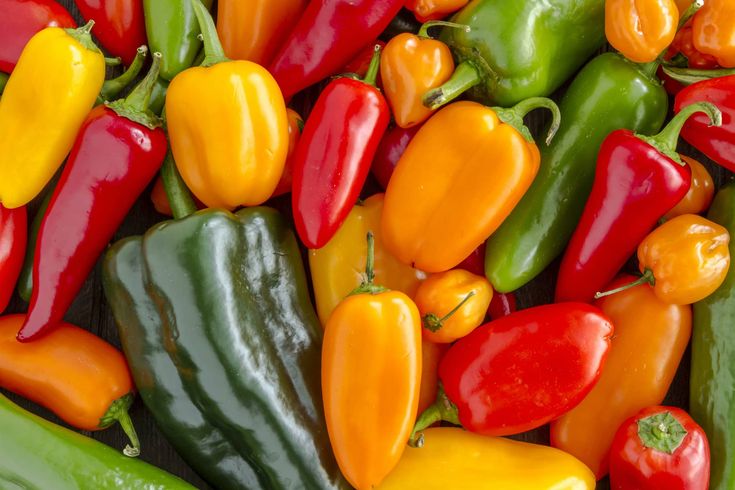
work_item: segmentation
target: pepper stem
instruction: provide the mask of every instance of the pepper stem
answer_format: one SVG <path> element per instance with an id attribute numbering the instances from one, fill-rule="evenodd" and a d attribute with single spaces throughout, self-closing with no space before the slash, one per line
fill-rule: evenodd
<path id="1" fill-rule="evenodd" d="M 644 284 L 649 284 L 654 287 L 655 283 L 655 278 L 652 269 L 646 269 L 643 275 L 638 279 L 632 282 L 617 288 L 608 291 L 602 292 L 597 292 L 594 297 L 594 299 L 597 299 L 615 294 Z"/>
<path id="2" fill-rule="evenodd" d="M 519 131 L 525 138 L 528 142 L 535 142 L 530 132 L 523 122 L 524 117 L 533 110 L 541 108 L 549 109 L 552 113 L 552 122 L 547 134 L 545 142 L 549 146 L 559 128 L 561 121 L 561 113 L 556 103 L 550 99 L 543 97 L 531 97 L 520 102 L 510 109 L 495 107 L 493 109 L 497 114 L 500 120 L 511 125 Z"/>
<path id="3" fill-rule="evenodd" d="M 114 98 L 137 77 L 143 65 L 148 52 L 147 46 L 143 45 L 137 48 L 136 56 L 131 64 L 125 72 L 118 77 L 105 81 L 98 97 L 98 102 L 103 102 Z"/>
<path id="4" fill-rule="evenodd" d="M 350 292 L 348 296 L 360 294 L 379 294 L 388 290 L 382 286 L 374 284 L 374 235 L 372 231 L 368 231 L 367 236 L 367 250 L 365 276 L 365 280 L 357 288 Z"/>
<path id="5" fill-rule="evenodd" d="M 441 318 L 439 318 L 436 314 L 430 313 L 424 316 L 422 320 L 423 327 L 432 332 L 436 332 L 442 328 L 444 323 L 454 315 L 460 309 L 476 294 L 475 291 L 470 291 L 453 309 Z"/>
<path id="6" fill-rule="evenodd" d="M 733 75 L 735 75 L 735 69 L 722 69 L 704 70 L 684 68 L 664 65 L 662 67 L 665 74 L 674 80 L 686 86 L 705 80 Z"/>
<path id="7" fill-rule="evenodd" d="M 189 190 L 180 175 L 176 166 L 170 147 L 161 169 L 161 175 L 164 187 L 174 219 L 181 219 L 192 214 L 198 210 L 192 198 Z"/>
<path id="8" fill-rule="evenodd" d="M 482 80 L 480 73 L 473 63 L 469 61 L 464 61 L 458 65 L 450 79 L 442 85 L 425 93 L 422 99 L 423 105 L 428 108 L 434 110 L 439 108 L 455 99 L 471 88 L 479 84 Z"/>
<path id="9" fill-rule="evenodd" d="M 679 22 L 677 30 L 681 30 L 691 17 L 693 17 L 699 9 L 703 6 L 704 2 L 703 0 L 694 0 L 681 16 Z"/>
<path id="10" fill-rule="evenodd" d="M 441 383 L 438 388 L 437 397 L 435 403 L 430 406 L 418 417 L 408 441 L 408 445 L 412 447 L 421 448 L 425 442 L 421 432 L 435 423 L 443 421 L 451 423 L 455 425 L 461 425 L 458 414 L 458 409 L 447 396 Z"/>
<path id="11" fill-rule="evenodd" d="M 105 64 L 106 66 L 113 67 L 118 66 L 122 64 L 122 59 L 119 57 L 106 57 L 104 58 Z"/>
<path id="12" fill-rule="evenodd" d="M 658 68 L 661 64 L 660 58 L 648 63 L 638 64 L 638 69 L 649 78 L 654 79 L 656 75 Z"/>
<path id="13" fill-rule="evenodd" d="M 128 411 L 133 401 L 133 395 L 130 392 L 114 401 L 100 420 L 99 427 L 104 428 L 109 427 L 117 421 L 130 440 L 131 445 L 127 445 L 122 452 L 129 457 L 137 457 L 140 453 L 140 444 L 138 436 L 130 418 Z"/>
<path id="14" fill-rule="evenodd" d="M 91 18 L 84 26 L 77 28 L 65 28 L 64 32 L 81 44 L 85 48 L 91 51 L 102 53 L 93 41 L 90 33 L 95 23 Z M 111 66 L 119 65 L 122 61 L 120 58 L 104 58 L 106 65 Z"/>
<path id="15" fill-rule="evenodd" d="M 468 33 L 471 32 L 471 27 L 467 25 L 451 22 L 436 20 L 430 21 L 424 23 L 421 27 L 417 34 L 418 37 L 430 39 L 433 37 L 428 34 L 428 29 L 438 26 L 461 29 Z"/>
<path id="16" fill-rule="evenodd" d="M 379 44 L 374 45 L 374 51 L 369 67 L 363 80 L 363 82 L 370 85 L 375 86 L 380 63 L 380 54 L 383 47 Z"/>
<path id="17" fill-rule="evenodd" d="M 117 100 L 106 105 L 113 110 L 118 114 L 151 129 L 161 126 L 161 120 L 148 109 L 150 103 L 152 91 L 158 79 L 162 57 L 161 53 L 155 52 L 153 55 L 153 59 L 151 67 L 145 78 L 139 83 L 125 99 Z"/>
<path id="18" fill-rule="evenodd" d="M 678 420 L 668 410 L 667 412 L 655 414 L 637 421 L 638 429 L 638 435 L 642 443 L 645 447 L 657 450 L 669 454 L 673 454 L 682 443 L 688 432 Z"/>
<path id="19" fill-rule="evenodd" d="M 225 54 L 217 33 L 216 27 L 210 13 L 206 7 L 202 4 L 201 0 L 190 0 L 192 6 L 200 28 L 201 34 L 203 38 L 205 57 L 201 65 L 207 67 L 222 62 L 229 61 Z"/>

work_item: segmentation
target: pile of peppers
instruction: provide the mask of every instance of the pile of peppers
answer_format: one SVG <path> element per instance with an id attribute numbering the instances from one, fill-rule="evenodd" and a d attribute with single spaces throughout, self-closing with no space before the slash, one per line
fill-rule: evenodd
<path id="1" fill-rule="evenodd" d="M 735 267 L 735 178 L 735 3 L 731 0 L 581 0 L 573 2 L 526 0 L 74 0 L 0 0 L 0 428 L 0 488 L 67 489 L 190 489 L 193 485 L 143 461 L 150 453 L 128 412 L 135 403 L 148 412 L 172 447 L 207 484 L 216 489 L 512 489 L 723 490 L 735 488 Z M 95 335 L 98 325 L 77 326 L 66 321 L 73 304 L 97 276 L 118 335 L 111 343 Z M 664 405 L 679 368 L 690 370 L 688 407 Z M 114 426 L 125 432 L 127 446 L 112 448 L 71 430 L 98 431 Z M 62 427 L 18 407 L 2 393 L 24 398 L 53 413 L 69 427 Z M 167 217 L 146 230 L 122 226 L 147 208 Z M 525 433 L 548 426 L 548 444 L 520 442 L 540 438 Z M 553 281 L 553 295 L 540 292 Z"/>

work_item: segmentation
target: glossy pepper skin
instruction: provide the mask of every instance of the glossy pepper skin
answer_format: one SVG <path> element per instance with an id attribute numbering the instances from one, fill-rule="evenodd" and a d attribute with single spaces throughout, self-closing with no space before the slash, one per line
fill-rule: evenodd
<path id="1" fill-rule="evenodd" d="M 735 23 L 733 19 L 735 15 L 735 5 L 727 0 L 706 0 L 701 8 L 694 17 L 692 23 L 694 44 L 698 51 L 715 57 L 719 65 L 726 68 L 735 67 L 735 43 L 732 38 L 735 34 Z"/>
<path id="2" fill-rule="evenodd" d="M 77 133 L 103 85 L 105 74 L 105 64 L 103 55 L 92 42 L 89 32 L 91 24 L 77 30 L 67 30 L 53 27 L 42 30 L 29 41 L 5 89 L 0 106 L 0 154 L 4 155 L 0 163 L 0 202 L 9 209 L 26 205 L 39 193 L 54 174 L 72 147 Z M 30 97 L 34 104 L 27 104 Z M 41 73 L 50 75 L 42 78 Z"/>
<path id="3" fill-rule="evenodd" d="M 703 213 L 707 211 L 714 197 L 715 188 L 713 179 L 708 170 L 698 161 L 692 158 L 680 154 L 682 159 L 689 167 L 691 171 L 691 183 L 690 188 L 685 196 L 677 205 L 664 215 L 664 219 L 670 219 L 685 214 L 696 214 Z"/>
<path id="4" fill-rule="evenodd" d="M 363 48 L 372 43 L 389 24 L 403 6 L 402 0 L 317 0 L 310 2 L 289 35 L 284 41 L 269 66 L 269 70 L 275 78 L 286 100 L 305 88 L 333 74 L 359 53 Z"/>
<path id="5" fill-rule="evenodd" d="M 74 0 L 85 21 L 94 20 L 95 24 L 94 34 L 104 48 L 114 56 L 121 57 L 124 64 L 129 65 L 135 58 L 137 47 L 147 44 L 144 16 L 143 0 Z"/>
<path id="6" fill-rule="evenodd" d="M 60 322 L 99 258 L 137 199 L 161 167 L 167 150 L 166 136 L 157 117 L 150 113 L 147 108 L 151 88 L 157 78 L 161 55 L 154 55 L 153 65 L 147 76 L 128 97 L 106 105 L 100 105 L 91 111 L 82 126 L 49 204 L 38 233 L 33 266 L 33 288 L 27 317 L 18 335 L 19 341 L 30 341 L 43 334 Z"/>
<path id="7" fill-rule="evenodd" d="M 630 60 L 637 63 L 646 63 L 654 61 L 673 41 L 676 34 L 679 20 L 679 10 L 674 0 L 647 0 L 642 2 L 634 0 L 605 0 L 605 31 L 607 39 L 613 47 Z"/>
<path id="8" fill-rule="evenodd" d="M 0 205 L 0 314 L 5 310 L 11 298 L 22 268 L 27 239 L 27 212 L 25 206 L 11 210 Z"/>
<path id="9" fill-rule="evenodd" d="M 45 420 L 21 408 L 0 394 L 0 419 L 3 425 L 3 436 L 0 440 L 0 483 L 8 482 L 11 487 L 63 490 L 113 490 L 121 487 L 145 490 L 196 490 L 193 486 L 170 474 L 138 459 L 126 457 L 116 450 L 97 441 Z M 17 456 L 23 454 L 22 459 Z"/>
<path id="10" fill-rule="evenodd" d="M 4 13 L 0 18 L 0 71 L 9 73 L 13 71 L 23 49 L 30 39 L 38 32 L 47 27 L 75 28 L 76 24 L 70 13 L 55 0 L 0 0 L 0 11 Z"/>
<path id="11" fill-rule="evenodd" d="M 414 126 L 410 128 L 402 128 L 398 126 L 394 126 L 386 131 L 378 146 L 371 168 L 371 172 L 376 179 L 383 190 L 387 189 L 390 179 L 397 164 L 414 135 L 418 132 L 420 126 Z"/>
<path id="12" fill-rule="evenodd" d="M 390 111 L 384 97 L 374 85 L 379 63 L 380 50 L 377 46 L 371 67 L 363 81 L 342 77 L 331 82 L 320 95 L 307 121 L 293 157 L 293 171 L 292 206 L 295 225 L 299 237 L 306 247 L 313 249 L 321 248 L 332 238 L 344 221 L 356 201 L 368 175 L 372 161 L 379 143 L 389 124 Z"/>
<path id="13" fill-rule="evenodd" d="M 623 421 L 645 407 L 660 404 L 664 399 L 688 344 L 692 329 L 691 307 L 667 304 L 660 301 L 648 286 L 639 286 L 599 300 L 595 303 L 611 320 L 616 327 L 609 354 L 598 382 L 581 403 L 551 424 L 550 439 L 552 445 L 579 458 L 593 471 L 598 479 L 608 473 L 608 453 L 616 431 Z M 636 279 L 629 275 L 621 275 L 608 285 L 611 289 Z"/>
<path id="14" fill-rule="evenodd" d="M 428 272 L 441 272 L 455 267 L 495 231 L 526 192 L 538 171 L 540 160 L 538 148 L 522 122 L 522 117 L 531 110 L 542 106 L 553 110 L 558 123 L 558 109 L 549 99 L 530 99 L 511 109 L 493 109 L 474 102 L 462 101 L 444 108 L 423 125 L 411 141 L 399 161 L 388 185 L 382 222 L 383 240 L 388 250 L 405 263 Z"/>
<path id="15" fill-rule="evenodd" d="M 401 490 L 413 488 L 490 488 L 500 490 L 538 490 L 542 489 L 591 490 L 595 488 L 595 477 L 580 461 L 565 453 L 546 446 L 526 443 L 498 437 L 484 437 L 456 428 L 428 428 L 424 433 L 424 445 L 420 448 L 407 448 L 398 465 L 377 489 L 382 490 Z"/>
<path id="16" fill-rule="evenodd" d="M 421 372 L 421 378 L 419 400 L 417 413 L 421 413 L 434 403 L 436 399 L 438 391 L 438 367 L 441 359 L 449 348 L 449 344 L 436 344 L 427 340 L 422 337 L 421 348 L 422 363 Z"/>
<path id="17" fill-rule="evenodd" d="M 668 96 L 652 73 L 645 72 L 638 66 L 613 53 L 605 53 L 590 61 L 575 78 L 559 104 L 563 115 L 560 128 L 551 144 L 541 148 L 541 167 L 530 188 L 510 215 L 487 242 L 485 267 L 486 275 L 497 292 L 511 292 L 526 284 L 544 270 L 565 248 L 576 227 L 593 184 L 597 158 L 602 142 L 609 133 L 617 129 L 626 128 L 642 134 L 652 134 L 659 130 L 667 114 Z"/>
<path id="18" fill-rule="evenodd" d="M 285 166 L 272 197 L 279 196 L 291 192 L 293 183 L 293 160 L 296 148 L 301 137 L 305 124 L 303 119 L 295 110 L 288 108 L 287 110 L 289 142 Z"/>
<path id="19" fill-rule="evenodd" d="M 615 490 L 637 489 L 642 490 L 656 490 L 664 488 L 674 490 L 705 490 L 709 488 L 710 466 L 709 446 L 706 435 L 700 426 L 682 409 L 675 407 L 654 406 L 645 408 L 623 423 L 618 430 L 611 448 L 610 475 L 611 488 Z"/>
<path id="20" fill-rule="evenodd" d="M 461 9 L 470 1 L 468 0 L 406 0 L 406 8 L 412 12 L 420 22 L 425 22 L 442 18 Z"/>

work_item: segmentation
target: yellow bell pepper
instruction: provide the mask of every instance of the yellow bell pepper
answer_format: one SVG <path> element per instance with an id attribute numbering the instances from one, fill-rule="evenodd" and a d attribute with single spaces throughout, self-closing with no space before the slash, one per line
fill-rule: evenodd
<path id="1" fill-rule="evenodd" d="M 362 283 L 364 266 L 367 256 L 367 248 L 365 237 L 368 231 L 373 231 L 375 239 L 375 262 L 374 269 L 376 282 L 392 290 L 399 291 L 413 297 L 420 283 L 427 276 L 422 272 L 402 263 L 386 251 L 382 243 L 380 227 L 384 198 L 383 193 L 372 196 L 354 207 L 343 224 L 332 239 L 322 248 L 309 251 L 309 261 L 318 314 L 324 326 L 336 305 Z"/>
<path id="2" fill-rule="evenodd" d="M 21 207 L 38 195 L 60 166 L 72 147 L 78 131 L 100 92 L 105 79 L 105 59 L 89 35 L 93 22 L 78 29 L 46 28 L 34 35 L 24 49 L 5 89 L 0 108 L 0 202 L 7 208 Z"/>
<path id="3" fill-rule="evenodd" d="M 591 471 L 582 463 L 572 456 L 554 448 L 497 437 L 486 437 L 471 433 L 459 428 L 431 428 L 424 431 L 424 445 L 420 448 L 407 447 L 398 464 L 376 489 L 381 490 L 404 490 L 408 489 L 443 490 L 453 488 L 467 490 L 590 490 L 595 488 L 595 478 Z"/>

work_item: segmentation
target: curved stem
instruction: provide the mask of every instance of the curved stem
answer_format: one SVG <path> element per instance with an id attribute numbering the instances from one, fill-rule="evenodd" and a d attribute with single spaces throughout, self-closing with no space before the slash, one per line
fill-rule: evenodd
<path id="1" fill-rule="evenodd" d="M 99 102 L 110 100 L 118 96 L 138 75 L 143 65 L 148 52 L 147 46 L 143 45 L 138 48 L 136 55 L 133 61 L 126 71 L 118 77 L 105 81 L 98 97 Z"/>
<path id="2" fill-rule="evenodd" d="M 221 62 L 228 61 L 218 36 L 215 24 L 210 13 L 206 7 L 202 4 L 201 0 L 189 0 L 192 6 L 200 28 L 201 34 L 203 38 L 205 57 L 201 65 L 204 66 L 211 66 Z"/>
<path id="3" fill-rule="evenodd" d="M 594 297 L 594 299 L 597 299 L 608 296 L 645 284 L 655 285 L 655 278 L 652 270 L 646 269 L 643 275 L 638 279 L 632 282 L 611 290 L 603 292 L 597 292 Z"/>
<path id="4" fill-rule="evenodd" d="M 552 112 L 552 122 L 547 134 L 545 142 L 549 146 L 559 128 L 561 121 L 561 114 L 557 105 L 553 100 L 543 97 L 531 97 L 520 102 L 510 109 L 495 107 L 493 109 L 502 121 L 513 126 L 530 142 L 534 141 L 530 132 L 523 122 L 523 118 L 530 112 L 536 109 L 545 108 Z"/>
<path id="5" fill-rule="evenodd" d="M 735 69 L 719 69 L 705 70 L 685 68 L 663 65 L 662 67 L 665 74 L 679 83 L 686 86 L 702 81 L 714 78 L 718 78 L 728 76 L 735 75 Z"/>
<path id="6" fill-rule="evenodd" d="M 133 90 L 125 99 L 126 105 L 133 110 L 145 113 L 148 109 L 153 88 L 157 81 L 162 60 L 162 54 L 158 52 L 154 52 L 151 68 L 145 77 Z"/>
<path id="7" fill-rule="evenodd" d="M 128 437 L 130 439 L 131 445 L 127 445 L 123 450 L 124 454 L 129 457 L 137 457 L 140 453 L 140 444 L 138 436 L 131 419 L 127 411 L 119 413 L 118 421 L 121 427 Z"/>
<path id="8" fill-rule="evenodd" d="M 481 83 L 482 79 L 479 71 L 471 61 L 464 61 L 458 65 L 450 79 L 442 85 L 425 93 L 422 99 L 423 105 L 433 110 L 440 108 L 458 97 L 471 88 Z"/>
<path id="9" fill-rule="evenodd" d="M 430 406 L 418 417 L 408 441 L 409 446 L 419 448 L 423 446 L 423 434 L 420 432 L 438 422 L 444 421 L 457 425 L 461 425 L 458 414 L 458 409 L 447 396 L 441 383 L 438 388 L 437 397 L 435 403 Z"/>
<path id="10" fill-rule="evenodd" d="M 441 329 L 444 323 L 448 320 L 468 302 L 476 293 L 475 291 L 470 291 L 454 308 L 441 318 L 439 318 L 436 314 L 430 313 L 426 315 L 422 318 L 422 325 L 430 331 L 435 332 Z"/>
<path id="11" fill-rule="evenodd" d="M 424 23 L 421 27 L 417 34 L 418 37 L 431 39 L 433 37 L 428 34 L 428 29 L 438 26 L 461 29 L 468 33 L 471 32 L 471 27 L 467 25 L 451 22 L 435 20 L 433 21 L 429 21 Z"/>
<path id="12" fill-rule="evenodd" d="M 191 196 L 190 192 L 180 175 L 178 171 L 170 149 L 169 148 L 161 170 L 161 175 L 164 187 L 173 215 L 174 219 L 182 219 L 198 210 Z"/>
<path id="13" fill-rule="evenodd" d="M 378 294 L 387 290 L 386 288 L 374 284 L 374 235 L 372 231 L 368 231 L 367 236 L 367 252 L 365 274 L 365 280 L 357 288 L 350 292 L 348 296 L 360 294 Z"/>
<path id="14" fill-rule="evenodd" d="M 659 58 L 653 61 L 648 63 L 638 64 L 638 69 L 649 78 L 653 79 L 656 75 L 658 68 L 661 64 L 661 60 L 659 56 Z"/>
<path id="15" fill-rule="evenodd" d="M 91 51 L 97 52 L 101 52 L 97 46 L 93 41 L 90 33 L 95 24 L 94 20 L 89 20 L 84 26 L 77 28 L 65 28 L 64 32 L 81 44 L 82 46 Z M 119 58 L 105 58 L 105 64 L 109 66 L 118 66 L 123 61 Z"/>
<path id="16" fill-rule="evenodd" d="M 681 30 L 691 17 L 693 17 L 696 13 L 704 4 L 703 0 L 694 0 L 681 16 L 679 22 L 677 30 Z"/>
<path id="17" fill-rule="evenodd" d="M 105 428 L 110 426 L 117 421 L 130 440 L 131 445 L 127 445 L 123 451 L 126 456 L 133 457 L 137 457 L 140 453 L 140 444 L 138 436 L 130 418 L 128 411 L 133 402 L 133 394 L 129 393 L 114 401 L 100 420 L 99 428 Z"/>
<path id="18" fill-rule="evenodd" d="M 679 136 L 682 129 L 687 120 L 693 115 L 700 112 L 705 113 L 709 118 L 711 122 L 711 126 L 721 126 L 722 122 L 722 113 L 714 104 L 707 102 L 697 102 L 684 107 L 679 113 L 674 116 L 663 130 L 657 135 L 650 137 L 639 135 L 636 136 L 646 142 L 658 150 L 658 151 L 681 165 L 685 165 L 676 151 Z"/>
<path id="19" fill-rule="evenodd" d="M 362 81 L 367 84 L 375 86 L 380 63 L 380 54 L 383 47 L 379 44 L 375 44 L 374 48 L 374 52 L 368 69 L 364 78 Z"/>

